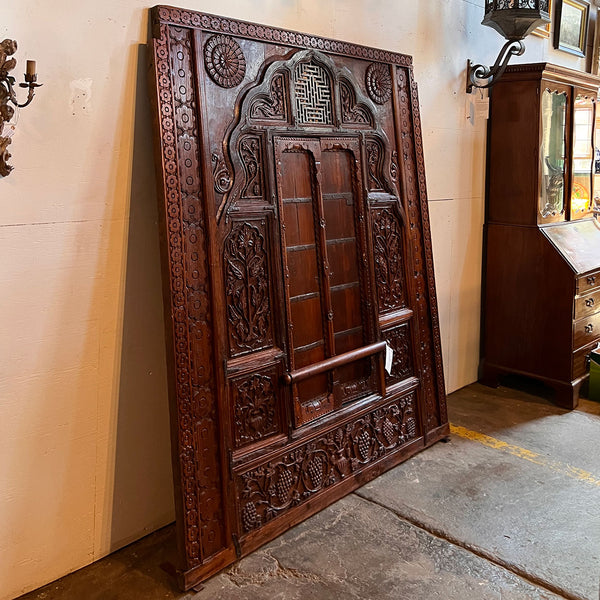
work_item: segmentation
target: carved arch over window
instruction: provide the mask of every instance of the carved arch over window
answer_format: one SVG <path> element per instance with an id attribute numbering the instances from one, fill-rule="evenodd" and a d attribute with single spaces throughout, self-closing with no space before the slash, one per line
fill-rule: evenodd
<path id="1" fill-rule="evenodd" d="M 225 190 L 216 216 L 219 221 L 240 198 L 247 197 L 245 193 L 248 187 L 247 170 L 241 141 L 249 135 L 256 136 L 267 129 L 288 134 L 314 127 L 321 134 L 360 133 L 369 135 L 369 139 L 381 139 L 381 148 L 389 148 L 386 135 L 377 123 L 376 115 L 380 109 L 362 90 L 354 75 L 345 67 L 339 68 L 330 57 L 315 50 L 300 50 L 290 55 L 276 57 L 266 64 L 255 81 L 241 92 L 236 103 L 236 118 L 229 128 L 223 140 L 223 155 L 232 179 L 230 188 Z M 381 188 L 397 197 L 395 183 L 388 178 L 383 167 L 392 165 L 392 157 L 387 154 L 381 157 Z M 263 201 L 269 201 L 263 194 Z"/>

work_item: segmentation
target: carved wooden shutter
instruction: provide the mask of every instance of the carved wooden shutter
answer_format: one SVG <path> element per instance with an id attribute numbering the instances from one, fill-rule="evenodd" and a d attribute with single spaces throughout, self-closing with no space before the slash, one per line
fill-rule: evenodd
<path id="1" fill-rule="evenodd" d="M 418 105 L 410 57 L 355 45 L 170 7 L 156 7 L 153 11 L 154 101 L 161 198 L 161 217 L 167 338 L 169 345 L 171 413 L 181 584 L 186 589 L 370 478 L 448 433 L 426 198 Z M 392 360 L 384 372 L 384 357 Z"/>

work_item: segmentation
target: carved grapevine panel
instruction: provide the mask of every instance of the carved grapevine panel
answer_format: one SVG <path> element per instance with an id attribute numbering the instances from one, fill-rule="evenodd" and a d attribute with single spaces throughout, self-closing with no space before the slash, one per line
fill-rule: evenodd
<path id="1" fill-rule="evenodd" d="M 279 516 L 288 510 L 305 502 L 321 491 L 334 485 L 349 476 L 358 473 L 368 465 L 384 457 L 417 436 L 417 424 L 415 414 L 414 397 L 412 393 L 400 399 L 372 411 L 353 421 L 340 426 L 256 468 L 241 474 L 236 479 L 240 500 L 240 516 L 243 532 L 247 533 Z"/>
<path id="2" fill-rule="evenodd" d="M 277 373 L 269 375 L 261 374 L 255 374 L 243 379 L 236 380 L 231 384 L 235 387 L 234 396 L 234 435 L 236 447 L 241 447 L 246 444 L 258 441 L 280 431 L 280 418 L 277 403 L 277 395 L 278 391 L 276 383 Z"/>
<path id="3" fill-rule="evenodd" d="M 373 239 L 373 247 L 376 283 L 379 309 L 381 313 L 391 310 L 402 308 L 406 305 L 404 288 L 403 255 L 402 235 L 401 226 L 398 218 L 391 207 L 373 209 L 372 225 Z"/>
<path id="4" fill-rule="evenodd" d="M 226 240 L 224 246 L 224 259 L 227 312 L 230 346 L 230 354 L 234 356 L 249 351 L 268 347 L 272 345 L 268 263 L 265 235 L 265 221 L 255 224 L 248 222 L 236 222 Z"/>

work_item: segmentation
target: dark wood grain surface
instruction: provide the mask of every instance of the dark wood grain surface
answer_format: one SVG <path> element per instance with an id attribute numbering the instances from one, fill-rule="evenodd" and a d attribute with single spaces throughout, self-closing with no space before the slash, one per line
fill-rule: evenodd
<path id="1" fill-rule="evenodd" d="M 179 547 L 178 582 L 186 589 L 448 433 L 417 88 L 408 56 L 260 25 L 168 7 L 152 8 L 151 73 L 150 91 L 155 111 L 155 142 L 160 205 L 165 316 L 168 346 L 173 457 Z M 391 352 L 391 369 L 384 371 L 385 357 Z"/>

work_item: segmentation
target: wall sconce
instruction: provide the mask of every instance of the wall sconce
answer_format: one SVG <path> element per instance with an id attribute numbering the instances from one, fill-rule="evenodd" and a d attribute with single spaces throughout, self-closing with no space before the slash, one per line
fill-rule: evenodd
<path id="1" fill-rule="evenodd" d="M 3 136 L 4 126 L 14 117 L 15 109 L 11 104 L 18 108 L 22 108 L 31 103 L 35 93 L 35 88 L 43 84 L 37 84 L 36 62 L 28 60 L 26 64 L 26 72 L 24 76 L 25 83 L 20 83 L 20 87 L 29 89 L 25 103 L 19 104 L 14 87 L 17 80 L 8 73 L 16 66 L 16 58 L 10 58 L 17 50 L 17 43 L 13 40 L 6 39 L 0 43 L 0 176 L 4 177 L 8 175 L 13 168 L 8 162 L 11 155 L 7 149 L 12 140 L 9 136 Z"/>
<path id="2" fill-rule="evenodd" d="M 492 67 L 479 64 L 474 66 L 468 60 L 467 71 L 467 93 L 470 93 L 473 87 L 482 88 L 490 88 L 504 72 L 512 55 L 520 56 L 525 52 L 525 46 L 522 40 L 537 27 L 550 22 L 549 5 L 549 0 L 485 0 L 485 13 L 482 24 L 491 27 L 508 40 L 501 50 L 496 61 Z"/>

